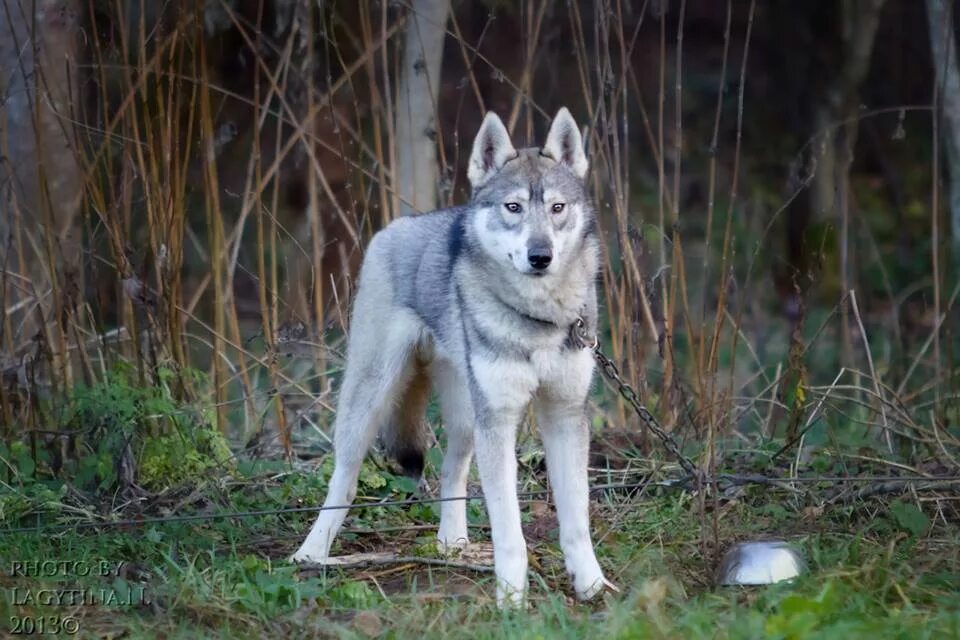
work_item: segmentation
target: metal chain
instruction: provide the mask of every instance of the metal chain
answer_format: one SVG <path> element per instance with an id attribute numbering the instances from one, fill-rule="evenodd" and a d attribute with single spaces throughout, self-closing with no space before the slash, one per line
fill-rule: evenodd
<path id="1" fill-rule="evenodd" d="M 703 483 L 706 479 L 704 472 L 691 460 L 682 454 L 678 446 L 670 434 L 663 429 L 657 420 L 652 414 L 640 401 L 635 390 L 628 383 L 623 380 L 615 363 L 600 350 L 598 337 L 587 335 L 586 326 L 582 318 L 578 318 L 571 327 L 570 334 L 573 341 L 582 348 L 590 349 L 603 375 L 610 381 L 615 384 L 618 392 L 631 406 L 649 430 L 656 436 L 671 455 L 676 458 L 683 469 L 699 484 Z"/>

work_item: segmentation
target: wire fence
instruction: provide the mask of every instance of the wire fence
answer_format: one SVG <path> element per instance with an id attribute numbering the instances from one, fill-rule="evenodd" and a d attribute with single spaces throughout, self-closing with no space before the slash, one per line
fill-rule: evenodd
<path id="1" fill-rule="evenodd" d="M 689 491 L 702 487 L 713 487 L 720 492 L 723 487 L 753 485 L 786 487 L 793 484 L 806 485 L 823 483 L 834 485 L 853 483 L 870 485 L 875 489 L 869 493 L 882 493 L 900 489 L 928 490 L 946 488 L 960 483 L 960 475 L 946 476 L 913 475 L 907 476 L 886 475 L 864 476 L 807 476 L 785 477 L 754 475 L 720 474 L 705 479 L 701 476 L 690 475 L 680 478 L 655 481 L 651 479 L 632 483 L 614 483 L 598 484 L 591 487 L 591 493 L 638 490 L 653 486 Z M 200 523 L 231 519 L 242 519 L 322 512 L 332 510 L 401 507 L 447 502 L 483 500 L 483 495 L 445 497 L 419 497 L 404 499 L 361 502 L 340 505 L 267 509 L 112 520 L 92 521 L 0 529 L 0 536 L 30 533 L 42 534 L 91 529 L 127 529 L 181 523 Z M 528 500 L 548 496 L 551 490 L 542 490 L 518 492 L 518 500 Z"/>

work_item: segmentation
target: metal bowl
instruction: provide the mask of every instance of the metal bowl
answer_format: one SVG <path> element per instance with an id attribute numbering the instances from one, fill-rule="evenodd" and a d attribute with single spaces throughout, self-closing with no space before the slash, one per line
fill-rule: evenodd
<path id="1" fill-rule="evenodd" d="M 720 564 L 716 579 L 717 585 L 764 585 L 792 579 L 806 571 L 806 564 L 801 554 L 786 542 L 781 540 L 743 542 L 735 545 L 728 550 Z"/>

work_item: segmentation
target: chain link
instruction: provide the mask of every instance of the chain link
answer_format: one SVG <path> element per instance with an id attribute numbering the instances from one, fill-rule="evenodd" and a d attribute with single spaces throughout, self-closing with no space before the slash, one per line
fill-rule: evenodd
<path id="1" fill-rule="evenodd" d="M 590 349 L 604 377 L 616 385 L 617 390 L 623 399 L 629 403 L 645 425 L 661 442 L 670 454 L 675 457 L 681 466 L 698 484 L 702 484 L 706 478 L 704 472 L 691 460 L 682 454 L 678 446 L 670 434 L 663 429 L 657 420 L 639 399 L 636 392 L 621 376 L 617 365 L 600 350 L 598 337 L 587 335 L 586 326 L 582 318 L 578 318 L 571 327 L 570 333 L 573 341 L 581 348 Z"/>

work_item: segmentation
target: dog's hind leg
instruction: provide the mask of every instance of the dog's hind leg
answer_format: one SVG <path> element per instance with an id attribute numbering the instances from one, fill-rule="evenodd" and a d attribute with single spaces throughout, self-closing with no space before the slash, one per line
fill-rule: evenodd
<path id="1" fill-rule="evenodd" d="M 468 542 L 468 536 L 465 500 L 449 500 L 465 496 L 470 465 L 473 453 L 473 443 L 474 415 L 467 382 L 449 363 L 437 360 L 432 367 L 431 377 L 438 394 L 447 444 L 441 469 L 440 492 L 443 501 L 440 506 L 441 515 L 438 539 L 442 549 L 463 548 Z"/>
<path id="2" fill-rule="evenodd" d="M 390 416 L 413 375 L 415 351 L 420 332 L 420 323 L 410 318 L 398 317 L 391 322 L 385 336 L 378 338 L 376 327 L 370 324 L 381 321 L 368 316 L 353 325 L 348 356 L 348 364 L 340 394 L 334 439 L 335 466 L 323 508 L 307 537 L 291 560 L 298 562 L 323 562 L 328 556 L 331 545 L 346 516 L 347 507 L 356 496 L 357 481 L 362 462 L 379 429 Z"/>

